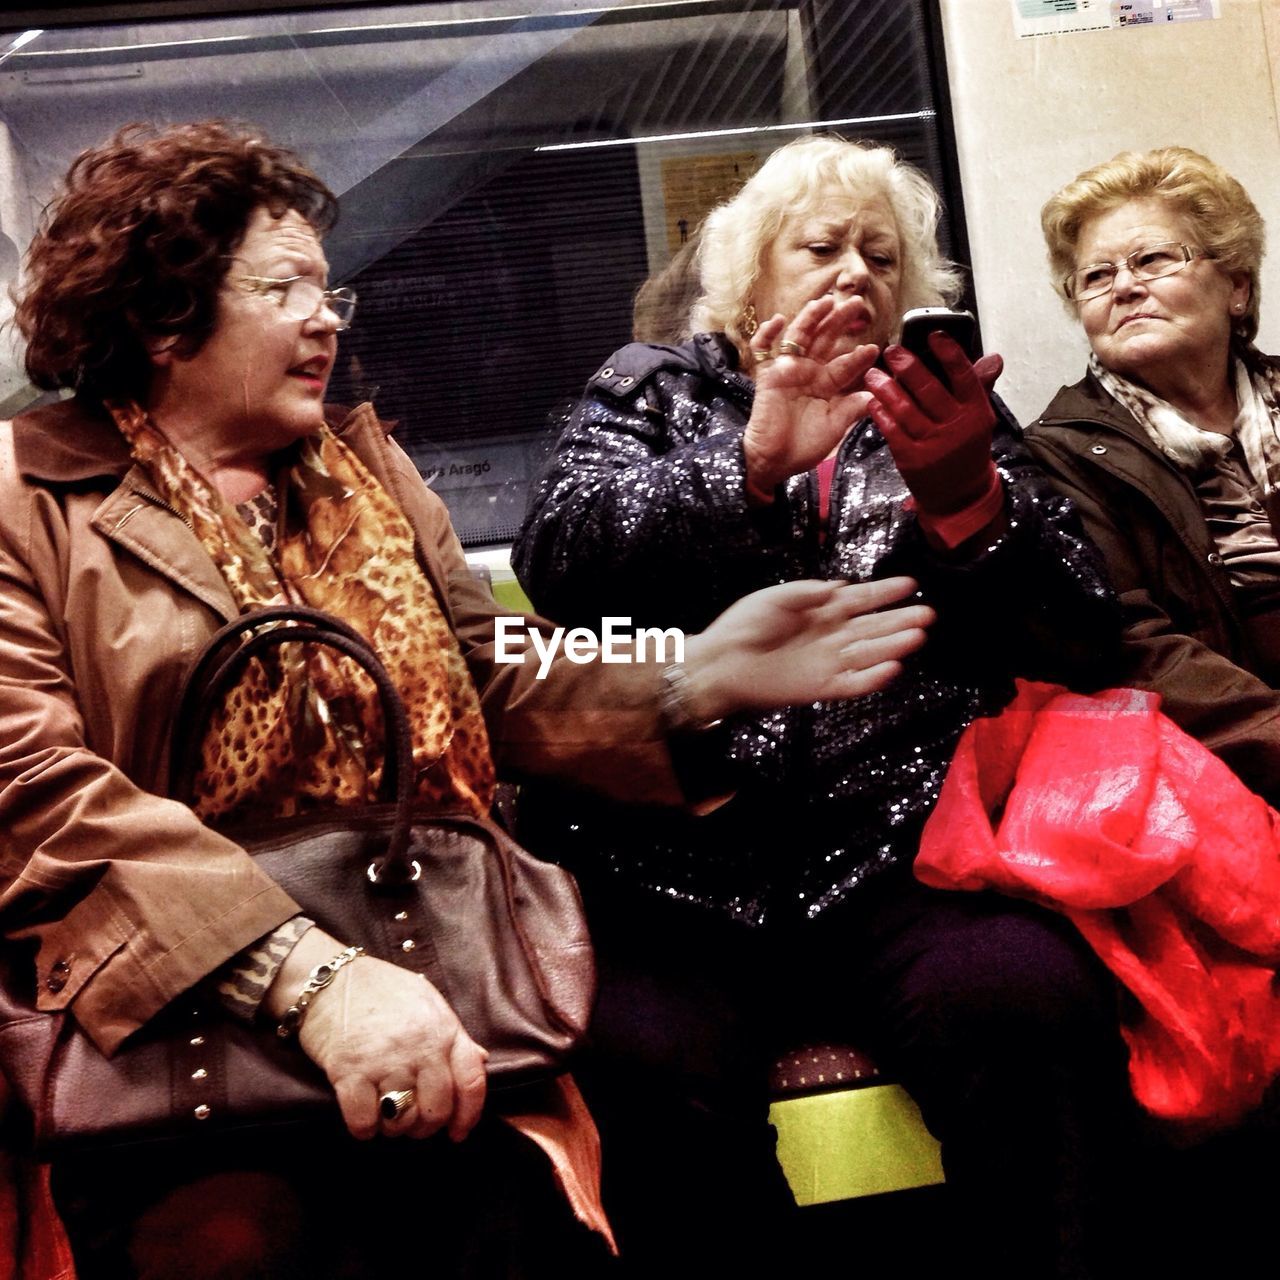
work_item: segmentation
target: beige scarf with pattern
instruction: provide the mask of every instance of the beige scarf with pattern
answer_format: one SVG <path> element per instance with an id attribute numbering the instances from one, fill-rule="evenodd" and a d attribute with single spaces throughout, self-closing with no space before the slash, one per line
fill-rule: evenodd
<path id="1" fill-rule="evenodd" d="M 1280 487 L 1280 374 L 1253 345 L 1237 340 L 1233 345 L 1230 371 L 1239 407 L 1234 431 L 1250 472 L 1261 493 L 1268 497 Z M 1183 470 L 1195 474 L 1229 453 L 1233 438 L 1197 427 L 1159 396 L 1139 384 L 1105 368 L 1094 354 L 1090 356 L 1089 369 L 1105 390 L 1135 418 L 1158 449 Z"/>

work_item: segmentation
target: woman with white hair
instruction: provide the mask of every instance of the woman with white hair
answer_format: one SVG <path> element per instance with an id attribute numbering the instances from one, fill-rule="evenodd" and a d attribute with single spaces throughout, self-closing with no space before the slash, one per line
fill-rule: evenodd
<path id="1" fill-rule="evenodd" d="M 797 1274 L 801 1257 L 781 1229 L 787 1221 L 766 1118 L 768 1064 L 788 1034 L 858 1036 L 911 1091 L 941 1145 L 961 1247 L 985 1276 L 1103 1275 L 1107 1177 L 1117 1171 L 1129 1105 L 1111 984 L 1067 925 L 1043 909 L 991 895 L 937 893 L 912 880 L 911 859 L 962 728 L 1010 699 L 1014 676 L 1087 684 L 1116 641 L 1114 602 L 1068 504 L 1050 491 L 1022 449 L 1017 426 L 989 393 L 1000 358 L 971 361 L 946 337 L 931 338 L 946 384 L 893 341 L 906 308 L 950 302 L 959 294 L 959 271 L 937 249 L 938 197 L 924 176 L 886 150 L 818 136 L 784 146 L 703 227 L 692 339 L 675 346 L 632 344 L 609 357 L 571 410 L 515 551 L 516 571 L 539 608 L 561 622 L 599 627 L 602 615 L 630 615 L 635 625 L 688 628 L 753 588 L 803 574 L 866 580 L 908 571 L 939 615 L 932 638 L 892 687 L 852 707 L 827 703 L 707 725 L 691 707 L 687 736 L 723 735 L 723 777 L 706 780 L 708 793 L 732 797 L 700 821 L 664 818 L 558 791 L 525 788 L 524 836 L 568 861 L 581 880 L 600 956 L 601 990 L 593 1056 L 583 1065 L 605 1140 L 606 1193 L 636 1275 Z"/>

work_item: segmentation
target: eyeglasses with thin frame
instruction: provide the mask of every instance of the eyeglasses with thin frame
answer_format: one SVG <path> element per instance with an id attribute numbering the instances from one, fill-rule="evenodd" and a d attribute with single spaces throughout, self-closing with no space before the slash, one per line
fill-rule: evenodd
<path id="1" fill-rule="evenodd" d="M 1192 248 L 1181 242 L 1168 241 L 1140 247 L 1117 263 L 1106 261 L 1090 264 L 1075 270 L 1062 281 L 1063 292 L 1068 299 L 1077 302 L 1099 297 L 1113 289 L 1118 272 L 1122 267 L 1127 268 L 1135 279 L 1145 281 L 1161 278 L 1182 271 L 1193 259 L 1212 256 L 1201 250 Z"/>
<path id="2" fill-rule="evenodd" d="M 240 282 L 253 294 L 266 297 L 274 301 L 288 319 L 299 321 L 308 320 L 324 305 L 338 318 L 338 332 L 350 328 L 358 297 L 353 289 L 345 288 L 326 290 L 313 280 L 303 276 L 276 278 L 249 275 L 242 277 Z"/>

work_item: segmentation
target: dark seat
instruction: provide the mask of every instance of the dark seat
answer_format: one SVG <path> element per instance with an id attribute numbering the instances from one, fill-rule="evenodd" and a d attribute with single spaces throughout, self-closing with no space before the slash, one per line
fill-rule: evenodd
<path id="1" fill-rule="evenodd" d="M 775 1062 L 771 1075 L 771 1096 L 776 1101 L 792 1097 L 805 1096 L 840 1089 L 863 1087 L 885 1082 L 879 1069 L 869 1055 L 848 1043 L 814 1042 L 790 1050 Z"/>

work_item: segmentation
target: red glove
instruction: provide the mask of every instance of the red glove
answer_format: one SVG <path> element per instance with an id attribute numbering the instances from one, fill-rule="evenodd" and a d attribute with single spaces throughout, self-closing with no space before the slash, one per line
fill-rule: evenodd
<path id="1" fill-rule="evenodd" d="M 1003 509 L 1004 493 L 990 453 L 995 416 L 988 394 L 1004 364 L 998 355 L 987 356 L 972 365 L 958 344 L 942 333 L 932 333 L 928 341 L 948 377 L 949 389 L 905 348 L 895 345 L 885 349 L 884 360 L 893 377 L 875 368 L 865 375 L 864 386 L 875 395 L 867 409 L 885 438 L 897 468 L 910 491 L 921 527 L 951 549 L 991 524 Z"/>

